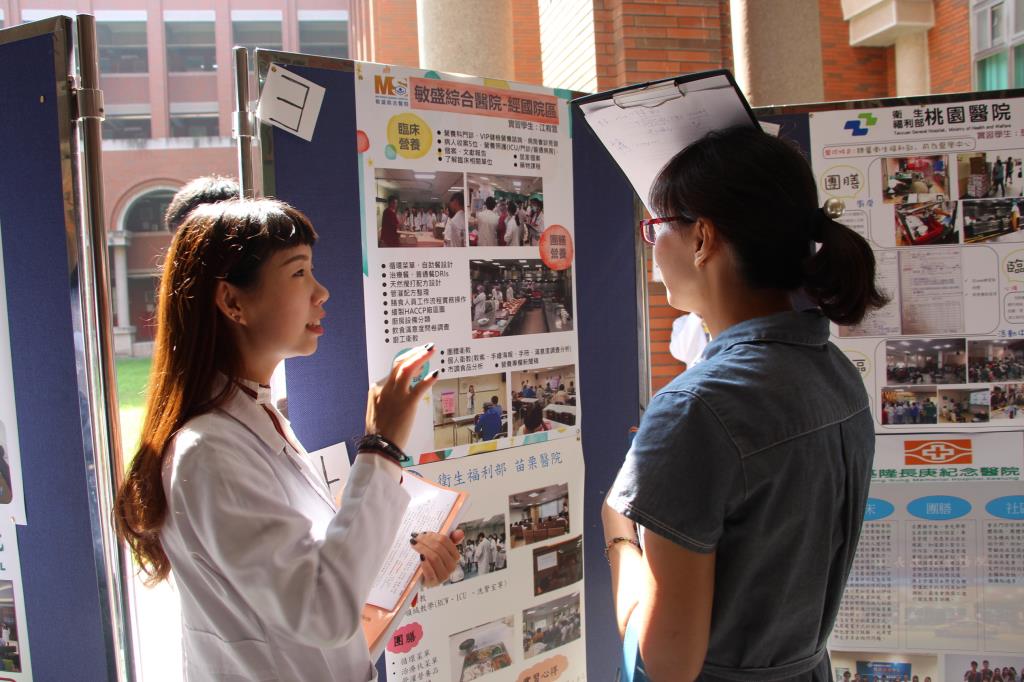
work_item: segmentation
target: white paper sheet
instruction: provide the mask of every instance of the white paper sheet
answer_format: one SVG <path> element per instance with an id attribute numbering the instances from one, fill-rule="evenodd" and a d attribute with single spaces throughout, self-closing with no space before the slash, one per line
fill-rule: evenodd
<path id="1" fill-rule="evenodd" d="M 306 140 L 311 141 L 325 93 L 325 88 L 274 64 L 270 69 L 264 86 L 262 90 L 256 114 L 258 119 L 290 132 Z"/>
<path id="2" fill-rule="evenodd" d="M 411 548 L 410 541 L 412 532 L 435 531 L 440 528 L 450 512 L 457 498 L 457 493 L 426 483 L 413 473 L 407 473 L 403 478 L 402 486 L 412 498 L 383 567 L 371 589 L 368 603 L 390 610 L 395 608 L 413 575 L 420 565 L 419 554 Z"/>
<path id="3" fill-rule="evenodd" d="M 314 465 L 321 474 L 330 491 L 332 498 L 338 500 L 340 491 L 344 488 L 351 466 L 346 444 L 342 442 L 310 453 L 309 456 Z"/>
<path id="4" fill-rule="evenodd" d="M 620 97 L 580 105 L 589 124 L 628 178 L 649 212 L 649 193 L 657 174 L 674 155 L 712 130 L 739 125 L 752 125 L 752 121 L 738 93 L 724 76 L 719 75 L 702 81 L 667 86 L 666 95 L 673 97 L 653 106 L 628 101 Z"/>

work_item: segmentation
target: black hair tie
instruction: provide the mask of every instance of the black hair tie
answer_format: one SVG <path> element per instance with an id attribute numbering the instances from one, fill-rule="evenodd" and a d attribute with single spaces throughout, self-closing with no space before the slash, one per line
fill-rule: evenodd
<path id="1" fill-rule="evenodd" d="M 830 198 L 824 204 L 821 208 L 814 209 L 811 219 L 811 238 L 816 242 L 821 244 L 824 240 L 824 233 L 827 225 L 841 217 L 845 211 L 845 203 L 838 199 Z"/>

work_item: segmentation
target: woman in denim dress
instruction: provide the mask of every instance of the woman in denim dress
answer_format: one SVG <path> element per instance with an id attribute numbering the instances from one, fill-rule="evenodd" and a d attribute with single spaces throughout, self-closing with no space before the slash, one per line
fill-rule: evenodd
<path id="1" fill-rule="evenodd" d="M 874 429 L 862 377 L 841 351 L 829 342 L 829 322 L 853 325 L 886 300 L 875 286 L 875 260 L 867 241 L 819 208 L 815 177 L 796 148 L 752 126 L 712 133 L 676 155 L 660 173 L 652 189 L 651 203 L 659 217 L 642 225 L 664 279 L 670 306 L 701 315 L 713 337 L 700 363 L 677 377 L 653 398 L 602 510 L 618 625 L 626 640 L 624 673 L 635 680 L 797 680 L 804 682 L 831 680 L 826 645 L 853 560 L 865 507 L 874 448 Z"/>

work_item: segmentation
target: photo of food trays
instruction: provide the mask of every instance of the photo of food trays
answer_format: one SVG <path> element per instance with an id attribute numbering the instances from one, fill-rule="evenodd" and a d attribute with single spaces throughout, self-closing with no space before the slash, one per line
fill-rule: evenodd
<path id="1" fill-rule="evenodd" d="M 485 374 L 437 380 L 431 389 L 433 410 L 434 443 L 435 451 L 482 441 L 496 440 L 508 435 L 507 374 L 499 372 Z"/>
<path id="2" fill-rule="evenodd" d="M 376 185 L 376 222 L 379 248 L 414 247 L 434 248 L 450 246 L 466 246 L 466 216 L 463 204 L 464 192 L 464 174 L 459 172 L 416 171 L 405 169 L 393 169 L 377 168 L 375 173 Z"/>
<path id="3" fill-rule="evenodd" d="M 571 268 L 555 271 L 550 269 L 539 259 L 511 259 L 507 260 L 472 260 L 470 266 L 472 339 L 568 331 L 573 330 L 574 314 Z"/>
<path id="4" fill-rule="evenodd" d="M 942 201 L 948 198 L 947 175 L 947 157 L 942 155 L 928 156 L 898 157 L 882 159 L 882 181 L 885 202 L 899 204 L 905 203 L 914 204 L 936 201 Z"/>
<path id="5" fill-rule="evenodd" d="M 1024 225 L 1021 220 L 1021 213 L 1024 208 L 1024 199 L 988 199 L 963 201 L 963 219 L 965 243 L 991 242 L 998 243 L 1024 242 L 1024 234 L 1021 230 Z"/>
<path id="6" fill-rule="evenodd" d="M 514 623 L 514 616 L 509 615 L 504 617 L 454 634 L 449 637 L 452 682 L 465 682 L 478 679 L 491 673 L 510 667 L 513 663 L 511 654 L 516 637 Z"/>
<path id="7" fill-rule="evenodd" d="M 467 205 L 470 246 L 536 246 L 545 227 L 542 179 L 538 177 L 471 174 L 467 174 L 468 197 Z"/>
<path id="8" fill-rule="evenodd" d="M 909 246 L 951 244 L 959 244 L 959 232 L 956 227 L 957 202 L 945 201 L 934 201 L 914 204 L 899 204 L 894 207 L 897 246 Z"/>

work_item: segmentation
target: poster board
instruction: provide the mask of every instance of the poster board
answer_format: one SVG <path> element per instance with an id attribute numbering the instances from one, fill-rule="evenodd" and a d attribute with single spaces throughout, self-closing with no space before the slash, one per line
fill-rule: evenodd
<path id="1" fill-rule="evenodd" d="M 1024 234 L 1017 219 L 1024 205 L 1024 184 L 1017 161 L 1024 153 L 1024 91 L 1007 91 L 758 109 L 759 119 L 780 125 L 780 135 L 797 142 L 812 163 L 822 201 L 833 196 L 847 203 L 843 222 L 863 235 L 875 250 L 879 281 L 893 300 L 853 329 L 833 326 L 833 341 L 862 372 L 876 424 L 877 444 L 870 495 L 858 553 L 829 646 L 835 670 L 912 675 L 922 679 L 963 679 L 972 661 L 1022 669 L 1024 614 L 1013 606 L 1024 600 L 1024 498 L 1021 494 L 1024 463 L 1024 424 L 1016 419 L 1020 408 L 1018 350 L 1024 325 L 1020 312 Z"/>
<path id="2" fill-rule="evenodd" d="M 585 237 L 575 238 L 574 291 L 590 287 L 604 296 L 575 296 L 576 309 L 572 311 L 575 354 L 557 358 L 554 367 L 574 366 L 579 405 L 587 405 L 579 430 L 566 429 L 561 440 L 509 442 L 491 451 L 492 441 L 414 449 L 418 471 L 451 486 L 461 479 L 473 497 L 503 506 L 500 523 L 512 541 L 508 517 L 516 496 L 565 486 L 569 501 L 569 534 L 547 537 L 557 531 L 544 527 L 544 539 L 507 550 L 508 568 L 464 582 L 464 589 L 451 585 L 426 592 L 398 646 L 419 642 L 430 612 L 446 608 L 457 611 L 459 598 L 490 603 L 509 593 L 516 581 L 535 586 L 533 551 L 566 542 L 563 554 L 574 558 L 581 577 L 540 599 L 528 594 L 521 604 L 459 629 L 453 624 L 440 645 L 397 652 L 397 667 L 377 669 L 390 680 L 424 671 L 426 649 L 432 649 L 426 679 L 449 679 L 450 662 L 466 657 L 460 645 L 471 639 L 482 644 L 502 644 L 513 663 L 499 668 L 491 679 L 511 679 L 553 656 L 526 656 L 521 628 L 572 612 L 581 614 L 580 633 L 571 642 L 574 651 L 563 679 L 600 679 L 617 665 L 620 649 L 614 623 L 600 525 L 600 505 L 626 449 L 628 429 L 639 421 L 637 313 L 632 305 L 609 309 L 606 300 L 635 301 L 635 213 L 633 192 L 613 166 L 597 153 L 597 141 L 583 132 L 561 158 L 572 163 L 571 187 L 563 192 L 575 225 L 585 225 Z M 357 437 L 362 433 L 366 383 L 385 349 L 394 356 L 391 344 L 397 334 L 371 328 L 372 348 L 367 345 L 367 318 L 381 310 L 389 274 L 417 259 L 391 258 L 377 262 L 367 242 L 377 218 L 365 196 L 377 178 L 368 178 L 366 159 L 361 157 L 357 97 L 360 65 L 348 61 L 258 50 L 257 67 L 262 83 L 274 63 L 325 90 L 310 143 L 278 127 L 261 126 L 264 193 L 293 203 L 308 214 L 322 236 L 316 248 L 317 275 L 335 300 L 328 303 L 327 331 L 315 356 L 287 361 L 289 416 L 297 433 L 310 449 Z M 489 508 L 465 520 L 490 536 L 490 523 L 499 513 Z M 456 419 L 469 403 L 468 386 L 454 385 Z M 587 452 L 585 471 L 580 460 L 571 466 L 567 448 Z M 585 130 L 566 115 L 559 120 L 564 132 Z M 466 313 L 465 326 L 472 342 L 469 300 L 457 303 Z M 399 345 L 428 342 L 430 338 L 400 339 Z M 499 366 L 497 373 L 510 377 L 518 368 Z M 476 78 L 475 87 L 485 89 L 495 85 Z M 470 346 L 443 344 L 445 352 Z M 438 461 L 419 460 L 430 451 Z M 524 577 L 511 578 L 517 564 Z"/>
<path id="3" fill-rule="evenodd" d="M 0 30 L 0 63 L 19 65 L 0 73 L 0 178 L 0 228 L 10 364 L 0 362 L 0 372 L 10 368 L 17 423 L 4 423 L 6 438 L 17 432 L 24 513 L 15 526 L 10 509 L 0 505 L 0 679 L 112 679 L 115 675 L 101 554 L 94 542 L 95 507 L 90 501 L 91 428 L 80 367 L 82 322 L 74 311 L 81 310 L 72 166 L 71 113 L 67 83 L 70 71 L 71 19 L 60 17 Z"/>

